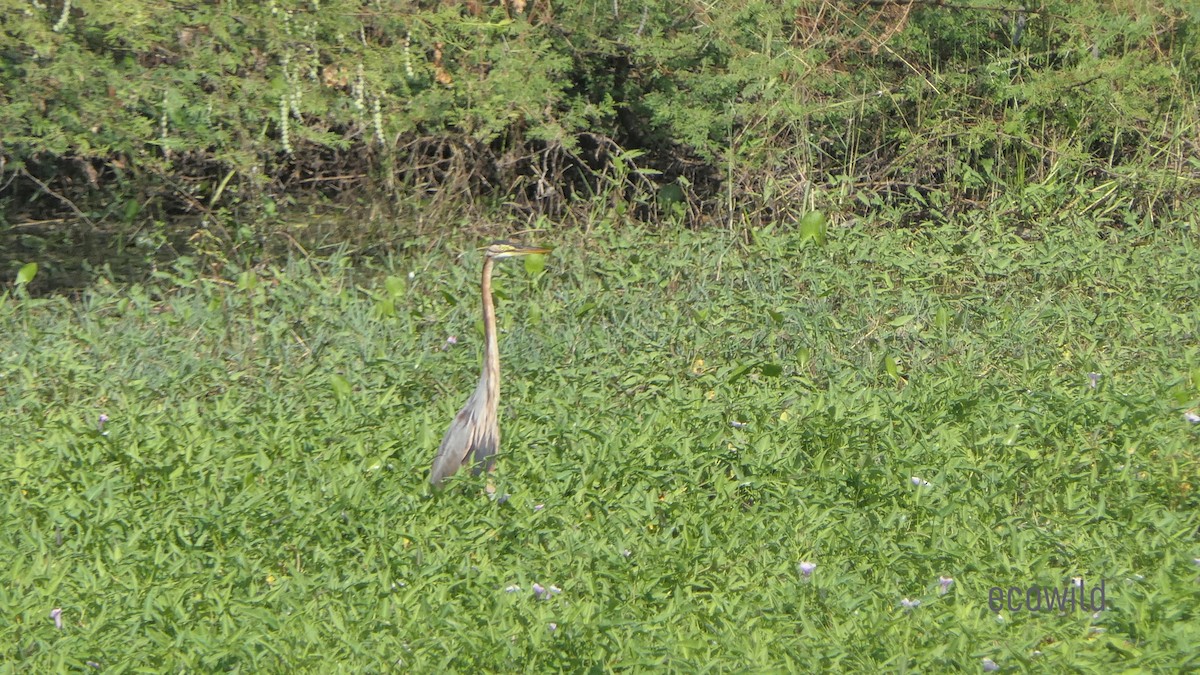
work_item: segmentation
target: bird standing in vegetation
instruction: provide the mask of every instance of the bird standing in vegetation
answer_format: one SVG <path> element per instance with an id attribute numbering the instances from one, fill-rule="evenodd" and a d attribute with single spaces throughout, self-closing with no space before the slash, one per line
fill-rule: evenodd
<path id="1" fill-rule="evenodd" d="M 499 451 L 500 435 L 498 422 L 499 386 L 499 357 L 495 311 L 491 290 L 491 277 L 494 261 L 549 252 L 548 248 L 521 245 L 510 242 L 495 242 L 486 247 L 482 276 L 481 290 L 485 339 L 482 372 L 476 388 L 450 425 L 442 440 L 432 466 L 430 481 L 434 486 L 440 486 L 445 479 L 467 464 L 473 464 L 475 475 L 485 468 L 489 471 L 494 470 L 494 455 Z"/>

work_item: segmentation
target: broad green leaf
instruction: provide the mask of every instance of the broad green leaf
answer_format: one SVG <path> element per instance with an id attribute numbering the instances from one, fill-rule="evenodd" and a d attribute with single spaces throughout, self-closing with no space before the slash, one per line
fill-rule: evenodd
<path id="1" fill-rule="evenodd" d="M 777 377 L 782 374 L 783 370 L 782 365 L 774 363 L 764 363 L 760 365 L 760 370 L 763 375 L 770 377 Z"/>
<path id="2" fill-rule="evenodd" d="M 820 246 L 825 246 L 827 238 L 827 218 L 821 211 L 814 211 L 806 214 L 800 221 L 800 233 L 802 242 L 810 239 Z"/>
<path id="3" fill-rule="evenodd" d="M 376 303 L 375 307 L 379 316 L 385 318 L 392 318 L 396 316 L 395 302 L 392 297 L 385 297 L 379 299 Z"/>
<path id="4" fill-rule="evenodd" d="M 660 204 L 664 206 L 668 206 L 684 202 L 685 196 L 683 191 L 679 184 L 671 183 L 660 187 L 657 197 Z"/>
<path id="5" fill-rule="evenodd" d="M 949 310 L 943 306 L 938 308 L 934 321 L 936 327 L 943 330 L 949 327 L 951 318 Z"/>
<path id="6" fill-rule="evenodd" d="M 898 380 L 902 377 L 897 362 L 895 358 L 891 356 L 887 356 L 884 360 L 884 366 L 887 374 L 893 378 Z"/>
<path id="7" fill-rule="evenodd" d="M 38 271 L 38 264 L 35 262 L 30 262 L 21 267 L 16 278 L 16 285 L 22 285 L 27 284 L 34 279 Z"/>
<path id="8" fill-rule="evenodd" d="M 332 387 L 336 396 L 339 398 L 344 398 L 350 395 L 352 391 L 352 387 L 348 380 L 339 374 L 332 374 L 330 378 Z"/>
<path id="9" fill-rule="evenodd" d="M 802 368 L 806 368 L 811 361 L 812 352 L 811 348 L 803 347 L 797 350 L 796 355 L 797 364 Z"/>
<path id="10" fill-rule="evenodd" d="M 541 254 L 532 254 L 524 257 L 524 267 L 528 275 L 535 276 L 542 273 L 545 267 L 545 255 Z"/>
<path id="11" fill-rule="evenodd" d="M 389 295 L 395 298 L 403 295 L 406 290 L 406 283 L 403 278 L 394 276 L 388 276 L 385 280 L 385 287 Z"/>
<path id="12" fill-rule="evenodd" d="M 239 275 L 237 283 L 238 290 L 247 290 L 252 291 L 257 288 L 258 284 L 257 276 L 253 270 L 247 270 Z"/>

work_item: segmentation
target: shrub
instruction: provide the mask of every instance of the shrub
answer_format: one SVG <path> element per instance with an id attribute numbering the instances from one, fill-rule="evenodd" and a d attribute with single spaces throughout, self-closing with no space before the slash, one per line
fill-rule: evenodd
<path id="1" fill-rule="evenodd" d="M 1112 4 L 1053 1 L 1031 11 L 1014 2 L 980 8 L 932 3 L 858 3 L 804 0 L 707 4 L 649 0 L 637 5 L 606 0 L 556 5 L 545 0 L 384 5 L 341 0 L 167 4 L 142 2 L 15 3 L 0 21 L 0 76 L 8 84 L 0 98 L 6 221 L 66 216 L 111 224 L 193 212 L 213 223 L 271 213 L 280 200 L 387 194 L 394 203 L 473 209 L 506 203 L 531 216 L 562 217 L 576 207 L 641 217 L 678 216 L 697 222 L 765 222 L 793 218 L 817 205 L 839 213 L 887 208 L 901 222 L 919 223 L 964 208 L 1009 208 L 1028 224 L 1067 207 L 1113 222 L 1146 217 L 1195 195 L 1197 22 L 1200 12 L 1184 0 Z"/>

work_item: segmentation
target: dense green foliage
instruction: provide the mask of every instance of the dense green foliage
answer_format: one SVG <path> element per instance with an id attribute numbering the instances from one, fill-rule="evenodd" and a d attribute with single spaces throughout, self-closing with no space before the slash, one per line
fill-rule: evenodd
<path id="1" fill-rule="evenodd" d="M 508 501 L 489 500 L 482 479 L 459 476 L 443 494 L 430 494 L 425 479 L 437 440 L 478 373 L 477 253 L 453 259 L 443 245 L 423 240 L 385 264 L 334 256 L 211 277 L 185 259 L 129 290 L 101 283 L 78 300 L 29 297 L 22 286 L 0 296 L 0 444 L 7 456 L 0 466 L 0 663 L 21 672 L 154 670 L 500 672 L 641 672 L 664 665 L 686 672 L 977 671 L 988 658 L 1006 670 L 1106 672 L 1200 668 L 1199 426 L 1185 416 L 1200 403 L 1198 234 L 1194 221 L 1125 230 L 1070 224 L 1025 240 L 994 224 L 922 230 L 830 229 L 823 247 L 819 230 L 763 229 L 745 240 L 722 231 L 595 229 L 590 237 L 560 234 L 542 272 L 508 263 L 499 269 L 504 445 L 495 484 Z M 993 612 L 987 607 L 990 586 L 1067 585 L 1073 575 L 1107 587 L 1103 612 Z M 533 584 L 562 591 L 538 600 Z"/>
<path id="2" fill-rule="evenodd" d="M 807 0 L 721 2 L 232 0 L 199 3 L 0 0 L 0 449 L 0 671 L 543 671 L 879 671 L 1200 669 L 1200 275 L 1200 104 L 1200 6 L 1191 0 L 908 3 Z M 532 225 L 557 251 L 544 261 L 502 265 L 497 279 L 504 360 L 503 449 L 493 495 L 468 474 L 433 494 L 425 479 L 439 436 L 478 375 L 477 238 L 445 232 L 483 214 Z M 1074 576 L 1108 589 L 1103 611 L 992 611 L 991 587 L 1068 586 Z"/>
<path id="3" fill-rule="evenodd" d="M 1014 225 L 1038 224 L 1066 207 L 1117 224 L 1154 218 L 1197 192 L 1197 86 L 1200 82 L 1200 6 L 1190 0 L 1141 0 L 1125 3 L 1050 0 L 1034 10 L 1015 0 L 982 7 L 805 0 L 711 3 L 527 0 L 387 3 L 335 0 L 193 3 L 0 0 L 0 117 L 4 220 L 63 217 L 113 225 L 183 211 L 207 216 L 207 228 L 273 213 L 277 201 L 322 195 L 343 197 L 358 186 L 413 207 L 413 196 L 458 210 L 477 204 L 514 204 L 526 213 L 559 216 L 600 207 L 638 216 L 664 215 L 696 222 L 781 221 L 817 206 L 839 213 L 888 207 L 901 222 L 938 222 L 952 211 L 988 207 L 1010 211 Z"/>

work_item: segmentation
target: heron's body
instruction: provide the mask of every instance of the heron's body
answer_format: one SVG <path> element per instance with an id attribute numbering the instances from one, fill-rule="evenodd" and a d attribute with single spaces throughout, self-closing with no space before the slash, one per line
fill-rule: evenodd
<path id="1" fill-rule="evenodd" d="M 499 451 L 500 435 L 498 420 L 498 408 L 500 391 L 499 354 L 494 302 L 491 293 L 491 277 L 494 261 L 507 258 L 549 252 L 544 248 L 522 246 L 506 242 L 498 242 L 487 247 L 482 273 L 481 287 L 483 319 L 485 336 L 482 372 L 478 384 L 464 406 L 455 417 L 442 440 L 432 466 L 430 481 L 436 487 L 464 466 L 473 465 L 476 474 L 486 468 L 489 472 L 494 469 L 494 455 Z"/>

